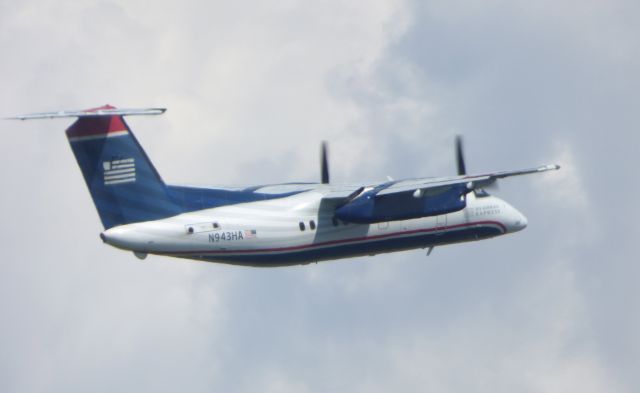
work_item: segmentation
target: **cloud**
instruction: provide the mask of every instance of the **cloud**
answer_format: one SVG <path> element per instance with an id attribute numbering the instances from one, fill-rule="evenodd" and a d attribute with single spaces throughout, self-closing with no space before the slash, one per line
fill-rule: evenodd
<path id="1" fill-rule="evenodd" d="M 122 106 L 168 106 L 164 117 L 131 119 L 129 123 L 166 180 L 198 184 L 251 183 L 318 179 L 318 141 L 329 139 L 333 179 L 348 181 L 454 173 L 452 136 L 464 133 L 470 171 L 516 168 L 557 162 L 564 166 L 560 172 L 503 181 L 497 193 L 527 213 L 530 225 L 526 231 L 490 241 L 436 248 L 429 258 L 417 251 L 275 270 L 257 270 L 152 257 L 143 262 L 100 243 L 98 218 L 62 133 L 66 122 L 1 123 L 2 145 L 3 260 L 0 273 L 0 388 L 4 391 L 98 391 L 102 390 L 277 391 L 453 391 L 630 391 L 639 384 L 635 369 L 639 358 L 636 274 L 633 251 L 637 155 L 637 67 L 635 3 L 620 1 L 605 4 L 505 2 L 368 2 L 366 6 L 341 2 L 156 2 L 30 1 L 0 6 L 1 103 L 6 115 L 42 110 L 83 108 L 108 102 Z"/>

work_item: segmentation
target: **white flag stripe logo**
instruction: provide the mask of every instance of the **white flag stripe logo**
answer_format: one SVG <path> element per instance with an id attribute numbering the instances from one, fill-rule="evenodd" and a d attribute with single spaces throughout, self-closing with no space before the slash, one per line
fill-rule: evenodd
<path id="1" fill-rule="evenodd" d="M 118 184 L 122 183 L 135 182 L 135 177 L 131 179 L 112 180 L 106 181 L 105 180 L 105 185 L 109 185 Z"/>
<path id="2" fill-rule="evenodd" d="M 103 162 L 103 171 L 104 169 L 103 179 L 105 185 L 111 185 L 131 182 L 135 182 L 136 178 L 135 167 L 135 163 L 133 158 L 126 159 L 122 159 Z"/>
<path id="3" fill-rule="evenodd" d="M 116 160 L 112 160 L 110 163 L 113 165 L 115 165 L 129 163 L 133 164 L 134 163 L 134 159 L 133 158 L 129 158 L 129 159 Z"/>
<path id="4" fill-rule="evenodd" d="M 115 164 L 110 167 L 113 169 L 132 168 L 134 167 L 134 164 L 132 163 L 128 164 Z"/>
<path id="5" fill-rule="evenodd" d="M 132 173 L 120 174 L 104 176 L 104 180 L 121 179 L 135 177 L 135 173 L 133 171 Z"/>
<path id="6" fill-rule="evenodd" d="M 133 168 L 122 169 L 118 169 L 107 171 L 105 171 L 105 176 L 113 174 L 131 173 L 135 173 L 135 168 L 131 167 Z"/>

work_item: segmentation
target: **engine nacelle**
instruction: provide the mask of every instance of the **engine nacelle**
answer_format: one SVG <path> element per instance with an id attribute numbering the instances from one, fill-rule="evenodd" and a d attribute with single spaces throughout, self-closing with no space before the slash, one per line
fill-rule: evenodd
<path id="1" fill-rule="evenodd" d="M 411 191 L 381 195 L 376 195 L 377 189 L 366 192 L 350 202 L 336 209 L 335 214 L 336 218 L 346 222 L 359 223 L 363 224 L 401 220 L 433 216 L 445 214 L 461 210 L 466 207 L 466 194 L 472 191 L 464 184 L 457 184 L 437 189 L 432 189 Z"/>

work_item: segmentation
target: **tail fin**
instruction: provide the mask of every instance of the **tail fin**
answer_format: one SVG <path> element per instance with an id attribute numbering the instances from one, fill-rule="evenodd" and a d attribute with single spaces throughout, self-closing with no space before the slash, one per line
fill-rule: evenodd
<path id="1" fill-rule="evenodd" d="M 44 113 L 19 117 L 23 119 L 62 117 L 79 117 L 65 132 L 90 192 L 99 215 L 105 229 L 128 223 L 160 219 L 181 213 L 181 208 L 169 198 L 166 186 L 144 151 L 123 119 L 123 115 L 158 114 L 164 112 L 163 109 L 129 110 L 106 106 L 85 111 Z"/>

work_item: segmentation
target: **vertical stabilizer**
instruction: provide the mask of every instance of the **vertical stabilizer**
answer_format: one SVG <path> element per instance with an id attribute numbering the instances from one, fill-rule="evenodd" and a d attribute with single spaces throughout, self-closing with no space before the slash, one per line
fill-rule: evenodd
<path id="1" fill-rule="evenodd" d="M 67 137 L 90 192 L 97 210 L 105 229 L 128 223 L 160 219 L 181 213 L 181 208 L 170 199 L 164 183 L 144 151 L 125 122 L 122 115 L 111 114 L 118 111 L 113 107 L 105 106 L 100 108 L 84 111 L 82 116 L 66 130 Z"/>

